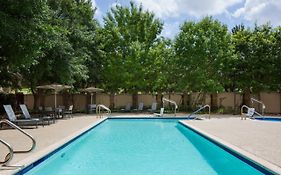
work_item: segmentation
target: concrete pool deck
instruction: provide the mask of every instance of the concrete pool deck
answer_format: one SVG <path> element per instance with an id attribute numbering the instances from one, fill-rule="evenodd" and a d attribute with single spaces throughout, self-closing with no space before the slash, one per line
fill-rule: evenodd
<path id="1" fill-rule="evenodd" d="M 277 172 L 281 173 L 281 122 L 268 121 L 252 120 L 251 119 L 243 120 L 236 116 L 227 116 L 215 118 L 202 120 L 186 120 L 182 122 L 196 130 L 199 130 L 223 141 L 228 144 L 232 145 L 245 152 L 245 154 L 249 154 L 253 155 L 259 159 L 264 160 L 276 166 L 279 171 Z"/>
<path id="2" fill-rule="evenodd" d="M 281 122 L 258 121 L 254 120 L 245 120 L 241 121 L 238 115 L 235 116 L 231 115 L 212 115 L 211 119 L 201 120 L 183 121 L 188 124 L 200 129 L 244 150 L 273 164 L 281 168 Z M 15 154 L 13 159 L 10 163 L 10 165 L 20 165 L 33 162 L 41 156 L 49 152 L 68 140 L 91 127 L 97 121 L 102 120 L 94 115 L 75 115 L 74 118 L 62 120 L 58 120 L 55 124 L 48 125 L 44 127 L 40 126 L 36 129 L 24 129 L 36 139 L 37 143 L 36 148 L 31 153 L 19 154 Z M 22 149 L 27 149 L 31 142 L 26 137 L 22 137 L 20 133 L 10 129 L 0 130 L 0 138 L 11 144 L 15 150 Z M 0 167 L 0 174 L 10 174 L 17 168 L 11 167 Z M 0 161 L 3 160 L 7 150 L 4 146 L 0 145 Z M 152 116 L 147 114 L 123 114 L 112 114 L 119 116 L 137 115 L 140 116 Z"/>

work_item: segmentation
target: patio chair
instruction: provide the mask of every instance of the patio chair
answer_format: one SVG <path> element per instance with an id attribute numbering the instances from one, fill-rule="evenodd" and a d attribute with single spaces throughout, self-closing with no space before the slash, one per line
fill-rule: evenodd
<path id="1" fill-rule="evenodd" d="M 138 108 L 137 109 L 133 109 L 133 111 L 139 112 L 143 111 L 144 104 L 145 103 L 141 102 L 138 104 Z"/>
<path id="2" fill-rule="evenodd" d="M 152 113 L 156 111 L 157 107 L 157 103 L 155 102 L 153 103 L 152 104 L 150 109 L 147 110 Z"/>
<path id="3" fill-rule="evenodd" d="M 126 112 L 130 112 L 131 110 L 131 103 L 129 103 L 124 107 L 126 108 L 121 109 L 121 111 Z"/>
<path id="4" fill-rule="evenodd" d="M 57 109 L 56 107 L 54 111 L 55 115 L 56 118 L 61 119 L 65 117 L 64 115 L 65 107 L 66 106 L 60 106 L 62 105 L 58 106 Z"/>
<path id="5" fill-rule="evenodd" d="M 50 120 L 54 119 L 53 118 L 49 116 L 43 116 L 39 115 L 42 117 L 36 118 L 32 117 L 29 112 L 26 105 L 24 104 L 20 104 L 20 107 L 23 114 L 26 120 L 27 119 L 34 119 L 42 121 L 42 125 L 44 126 L 44 121 L 47 121 L 48 125 L 50 124 Z"/>
<path id="6" fill-rule="evenodd" d="M 247 112 L 246 117 L 252 118 L 254 116 L 255 112 L 255 108 L 249 108 Z"/>
<path id="7" fill-rule="evenodd" d="M 72 117 L 73 119 L 73 114 L 72 116 L 73 112 L 73 105 L 70 105 L 68 109 L 64 111 L 64 115 L 69 117 L 70 119 Z"/>
<path id="8" fill-rule="evenodd" d="M 37 118 L 31 117 L 31 116 L 25 104 L 20 104 L 20 108 L 23 114 L 24 119 L 31 120 L 37 120 L 38 122 L 41 121 L 39 118 Z M 42 125 L 44 126 L 44 122 L 42 120 Z"/>
<path id="9" fill-rule="evenodd" d="M 44 112 L 43 117 L 48 117 L 52 119 L 53 119 L 53 123 L 55 123 L 55 119 L 56 115 L 55 117 L 55 112 L 52 107 L 45 107 L 44 111 L 43 114 Z"/>
<path id="10" fill-rule="evenodd" d="M 90 114 L 95 112 L 96 110 L 96 106 L 98 105 L 94 104 L 89 104 L 88 107 L 88 113 Z"/>
<path id="11" fill-rule="evenodd" d="M 163 117 L 164 113 L 164 108 L 161 108 L 160 111 L 160 113 L 155 113 L 153 114 L 157 117 Z"/>
<path id="12" fill-rule="evenodd" d="M 242 115 L 241 116 L 242 121 L 244 118 L 246 120 L 247 117 L 252 118 L 254 116 L 255 112 L 255 108 L 248 108 L 247 113 Z M 243 116 L 244 116 L 244 117 L 243 118 Z"/>
<path id="13" fill-rule="evenodd" d="M 12 105 L 3 105 L 4 108 L 6 113 L 9 120 L 17 125 L 34 125 L 34 123 L 37 129 L 38 127 L 38 122 L 41 120 L 37 119 L 17 119 L 17 118 L 11 106 Z"/>

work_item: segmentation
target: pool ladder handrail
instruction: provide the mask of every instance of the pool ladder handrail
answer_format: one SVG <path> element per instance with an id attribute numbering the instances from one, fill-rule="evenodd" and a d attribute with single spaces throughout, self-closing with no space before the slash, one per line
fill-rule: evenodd
<path id="1" fill-rule="evenodd" d="M 261 114 L 264 115 L 264 111 L 266 107 L 264 103 L 261 101 L 254 98 L 251 98 L 251 102 L 253 105 L 254 102 L 258 103 L 262 105 L 262 110 Z"/>
<path id="2" fill-rule="evenodd" d="M 170 103 L 174 104 L 175 107 L 174 114 L 176 117 L 176 111 L 178 107 L 176 102 L 172 100 L 166 98 L 162 98 L 163 106 L 164 109 L 164 103 L 165 101 Z"/>
<path id="3" fill-rule="evenodd" d="M 99 116 L 101 113 L 101 109 L 105 109 L 107 112 L 107 114 L 111 114 L 111 110 L 109 108 L 102 104 L 98 104 L 96 107 L 96 112 Z"/>
<path id="4" fill-rule="evenodd" d="M 208 110 L 209 114 L 209 117 L 208 117 L 210 120 L 211 109 L 210 105 L 205 105 L 201 107 L 200 108 L 189 115 L 188 114 L 188 118 L 189 118 L 193 115 L 201 111 L 206 108 L 210 109 Z M 196 117 L 195 118 L 196 120 Z"/>
<path id="5" fill-rule="evenodd" d="M 248 114 L 243 112 L 244 110 L 242 109 L 247 108 L 248 111 L 250 108 L 250 107 L 246 105 L 242 105 L 242 107 L 240 109 L 240 113 L 241 115 L 245 115 Z M 254 110 L 254 114 L 256 114 L 261 117 L 265 117 L 263 115 L 255 111 Z M 255 118 L 253 116 L 249 118 Z"/>
<path id="6" fill-rule="evenodd" d="M 2 140 L 1 139 L 1 143 L 5 145 L 5 146 L 9 148 L 9 152 L 6 156 L 4 162 L 0 162 L 0 164 L 6 165 L 10 162 L 13 157 L 14 154 L 17 153 L 27 153 L 33 150 L 36 146 L 36 142 L 34 138 L 29 134 L 22 129 L 21 128 L 10 121 L 6 119 L 0 121 L 0 126 L 3 123 L 8 125 L 13 128 L 19 131 L 26 136 L 31 139 L 32 143 L 32 145 L 29 149 L 25 150 L 15 150 L 17 151 L 13 150 L 13 149 L 8 143 Z"/>
<path id="7" fill-rule="evenodd" d="M 12 160 L 14 153 L 12 146 L 3 140 L 0 139 L 0 143 L 1 143 L 8 148 L 9 152 L 5 157 L 4 161 L 0 161 L 0 164 L 3 164 L 5 166 L 6 165 Z"/>

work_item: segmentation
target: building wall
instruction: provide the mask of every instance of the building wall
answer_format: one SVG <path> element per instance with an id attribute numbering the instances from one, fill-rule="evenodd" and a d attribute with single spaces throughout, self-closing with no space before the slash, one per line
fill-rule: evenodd
<path id="1" fill-rule="evenodd" d="M 116 108 L 125 107 L 129 102 L 132 106 L 132 95 L 130 94 L 117 94 L 119 95 L 115 95 L 114 99 L 114 103 Z"/>
<path id="2" fill-rule="evenodd" d="M 258 94 L 252 94 L 252 98 L 253 97 L 259 100 L 263 101 L 266 107 L 265 109 L 265 113 L 280 114 L 281 112 L 281 94 L 273 92 L 262 92 Z M 243 97 L 242 94 L 236 93 L 217 93 L 217 104 L 219 108 L 223 108 L 234 109 L 239 111 L 242 104 Z M 86 110 L 87 102 L 87 96 L 84 94 L 73 94 L 70 99 L 72 100 L 68 104 L 73 104 L 75 110 L 83 111 Z M 191 96 L 190 101 L 192 105 L 199 106 L 197 105 L 211 104 L 210 94 L 204 94 L 204 95 L 197 93 L 192 93 Z M 133 104 L 132 103 L 132 94 L 119 94 L 114 96 L 114 102 L 115 108 L 120 108 L 125 106 L 129 103 Z M 152 94 L 138 94 L 138 103 L 143 102 L 146 108 L 150 108 L 152 103 L 156 101 L 156 96 Z M 110 103 L 110 98 L 109 94 L 103 93 L 98 93 L 96 96 L 96 104 L 103 104 L 109 107 Z M 182 94 L 166 94 L 162 97 L 173 100 L 181 107 L 182 101 Z M 34 100 L 32 94 L 24 95 L 24 101 L 28 108 L 32 110 Z M 54 107 L 54 94 L 50 95 L 44 95 L 44 102 L 45 106 L 49 106 Z M 63 105 L 63 97 L 60 93 L 57 96 L 57 106 Z M 260 112 L 261 107 L 257 104 L 253 103 L 252 105 Z M 160 104 L 158 104 L 158 108 L 161 108 Z M 38 102 L 40 105 L 40 98 Z M 166 106 L 170 104 L 165 103 Z"/>
<path id="3" fill-rule="evenodd" d="M 265 109 L 265 113 L 281 113 L 281 108 L 280 110 L 281 105 L 280 102 L 281 98 L 280 93 L 271 93 L 263 92 L 261 93 L 260 94 L 260 100 L 264 103 L 266 107 Z"/>

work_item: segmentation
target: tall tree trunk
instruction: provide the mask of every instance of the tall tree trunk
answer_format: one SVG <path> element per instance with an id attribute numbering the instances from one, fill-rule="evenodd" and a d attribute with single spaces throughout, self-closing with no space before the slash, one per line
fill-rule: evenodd
<path id="1" fill-rule="evenodd" d="M 185 92 L 184 92 L 182 96 L 182 106 L 184 110 L 188 110 L 190 108 L 191 102 L 191 94 L 189 94 Z"/>
<path id="2" fill-rule="evenodd" d="M 136 108 L 137 110 L 138 106 L 138 94 L 137 93 L 133 93 L 132 96 L 132 104 L 133 108 Z"/>
<path id="3" fill-rule="evenodd" d="M 112 109 L 114 109 L 115 106 L 114 101 L 115 93 L 110 93 L 110 104 L 109 108 Z"/>
<path id="4" fill-rule="evenodd" d="M 163 104 L 162 100 L 163 96 L 159 91 L 156 96 L 157 108 L 161 107 L 160 108 L 164 105 Z"/>
<path id="5" fill-rule="evenodd" d="M 39 98 L 39 106 L 45 107 L 45 97 L 44 90 L 42 89 L 38 89 L 37 91 Z"/>
<path id="6" fill-rule="evenodd" d="M 250 100 L 251 96 L 251 92 L 249 88 L 245 89 L 245 90 L 243 94 L 243 102 L 242 106 L 243 104 L 249 106 L 251 105 Z"/>
<path id="7" fill-rule="evenodd" d="M 211 100 L 210 98 L 211 102 L 211 109 L 212 111 L 216 111 L 218 108 L 218 94 L 216 93 L 211 93 L 210 96 Z"/>
<path id="8" fill-rule="evenodd" d="M 182 98 L 182 102 L 181 105 L 184 110 L 188 109 L 187 108 L 187 93 L 183 93 L 181 97 Z"/>
<path id="9" fill-rule="evenodd" d="M 236 94 L 237 93 L 233 92 L 233 97 L 234 95 L 233 102 L 233 115 L 236 115 L 237 111 L 236 107 L 237 109 L 236 104 Z"/>
<path id="10" fill-rule="evenodd" d="M 33 91 L 35 90 L 30 90 L 32 91 L 33 99 L 34 99 L 33 102 L 33 109 L 34 111 L 38 109 L 39 96 L 38 92 Z"/>
<path id="11" fill-rule="evenodd" d="M 280 99 L 279 104 L 280 102 L 280 107 L 279 114 L 281 114 L 281 90 L 279 93 Z M 264 112 L 265 112 L 265 111 L 264 110 Z"/>

